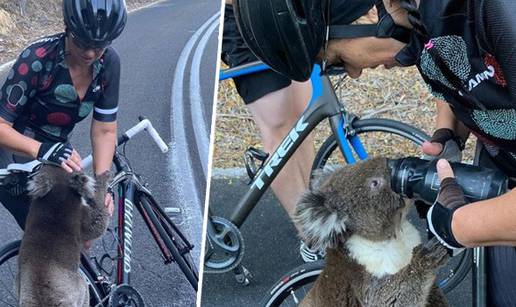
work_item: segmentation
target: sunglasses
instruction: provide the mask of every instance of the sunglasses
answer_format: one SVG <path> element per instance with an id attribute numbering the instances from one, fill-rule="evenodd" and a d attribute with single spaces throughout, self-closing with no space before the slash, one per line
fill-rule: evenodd
<path id="1" fill-rule="evenodd" d="M 70 35 L 73 41 L 74 45 L 83 50 L 93 50 L 97 53 L 99 53 L 103 51 L 111 44 L 111 41 L 101 42 L 96 43 L 94 44 L 85 42 L 76 37 L 73 33 L 69 33 L 72 35 Z"/>

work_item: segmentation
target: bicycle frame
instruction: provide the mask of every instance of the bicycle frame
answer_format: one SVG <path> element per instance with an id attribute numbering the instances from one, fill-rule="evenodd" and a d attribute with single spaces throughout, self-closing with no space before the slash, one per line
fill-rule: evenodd
<path id="1" fill-rule="evenodd" d="M 344 107 L 337 98 L 333 87 L 328 76 L 322 75 L 320 67 L 316 64 L 311 76 L 313 92 L 312 97 L 305 110 L 292 129 L 283 140 L 253 180 L 247 193 L 243 196 L 230 217 L 230 221 L 238 227 L 242 225 L 264 193 L 289 159 L 305 139 L 322 120 L 329 118 L 331 128 L 333 133 L 337 136 L 339 146 L 348 164 L 357 162 L 353 155 L 353 150 L 360 159 L 367 159 L 367 154 L 358 137 L 345 130 L 354 117 L 346 112 Z M 220 76 L 225 79 L 258 71 L 269 69 L 266 65 L 256 62 L 241 67 L 237 70 L 228 70 Z M 214 234 L 213 225 L 208 224 L 208 231 Z"/>
<path id="2" fill-rule="evenodd" d="M 137 209 L 158 246 L 162 254 L 165 265 L 173 261 L 173 257 L 164 242 L 162 235 L 156 226 L 151 216 L 156 217 L 153 209 L 162 213 L 158 208 L 153 208 L 157 205 L 149 190 L 145 188 L 124 157 L 116 152 L 113 162 L 117 170 L 117 175 L 113 180 L 112 185 L 118 185 L 118 231 L 117 235 L 120 240 L 118 248 L 116 284 L 129 284 L 131 272 L 133 227 L 133 221 L 135 209 Z M 145 206 L 140 200 L 141 197 L 147 197 L 152 207 Z"/>

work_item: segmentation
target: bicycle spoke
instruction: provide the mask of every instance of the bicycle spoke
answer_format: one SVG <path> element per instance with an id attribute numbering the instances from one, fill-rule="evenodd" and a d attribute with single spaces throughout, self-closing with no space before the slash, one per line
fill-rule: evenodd
<path id="1" fill-rule="evenodd" d="M 7 296 L 12 298 L 14 301 L 15 302 L 17 301 L 17 297 L 15 295 L 13 291 L 14 284 L 10 285 L 7 285 L 3 278 L 1 279 L 2 287 L 4 288 L 8 295 Z M 7 263 L 6 263 L 11 277 L 7 279 L 11 280 L 9 281 L 14 281 L 15 279 L 15 275 L 11 267 L 11 263 L 9 262 Z M 5 301 L 1 301 L 1 302 L 9 305 L 10 306 L 14 306 L 16 305 L 12 305 Z"/>
<path id="2" fill-rule="evenodd" d="M 295 293 L 292 289 L 291 291 L 291 295 L 295 303 L 295 304 L 299 304 L 299 301 L 295 294 Z"/>
<path id="3" fill-rule="evenodd" d="M 16 305 L 14 305 L 1 299 L 0 298 L 0 303 L 2 303 L 2 306 L 16 307 Z"/>

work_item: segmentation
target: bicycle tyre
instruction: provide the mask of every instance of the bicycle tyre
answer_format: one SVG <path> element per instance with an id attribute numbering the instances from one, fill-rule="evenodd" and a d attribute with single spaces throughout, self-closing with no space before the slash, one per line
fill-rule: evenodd
<path id="1" fill-rule="evenodd" d="M 196 272 L 195 265 L 191 267 L 188 262 L 188 257 L 184 256 L 190 252 L 185 253 L 181 253 L 176 245 L 174 244 L 175 238 L 169 234 L 156 213 L 156 209 L 152 209 L 158 206 L 153 200 L 154 206 L 151 205 L 151 200 L 145 195 L 141 195 L 140 200 L 142 206 L 147 212 L 149 217 L 156 228 L 162 239 L 164 243 L 167 247 L 171 254 L 174 260 L 178 265 L 181 270 L 196 292 L 198 289 L 198 278 Z M 191 259 L 191 255 L 189 258 Z"/>
<path id="2" fill-rule="evenodd" d="M 293 304 L 298 305 L 300 301 L 295 295 L 293 291 L 299 290 L 301 287 L 313 284 L 324 268 L 324 260 L 320 260 L 318 261 L 304 264 L 297 267 L 285 275 L 269 289 L 267 297 L 261 302 L 260 306 L 271 307 L 276 307 L 284 304 L 287 297 L 292 296 Z"/>
<path id="3" fill-rule="evenodd" d="M 429 136 L 419 129 L 403 123 L 388 119 L 376 119 L 371 119 L 355 120 L 352 124 L 354 132 L 358 135 L 374 132 L 382 132 L 394 134 L 413 142 L 420 146 L 425 140 L 429 140 Z M 444 293 L 447 293 L 456 287 L 467 275 L 472 265 L 473 249 L 467 249 L 458 257 L 456 267 L 448 277 L 443 280 L 437 281 Z M 312 165 L 312 171 L 323 168 L 331 155 L 335 150 L 339 150 L 336 138 L 332 133 L 321 146 Z"/>
<path id="4" fill-rule="evenodd" d="M 98 288 L 94 275 L 90 272 L 81 264 L 80 267 L 80 272 L 85 278 L 89 288 L 90 300 L 90 306 L 96 306 L 101 303 L 102 298 L 105 296 L 102 289 Z M 17 240 L 9 243 L 3 247 L 0 251 L 0 272 L 2 272 L 1 267 L 7 264 L 6 262 L 17 256 L 19 252 L 21 241 Z M 5 301 L 0 301 L 1 304 L 8 306 Z M 84 255 L 81 255 L 81 262 L 86 260 L 83 259 Z M 14 297 L 15 301 L 13 306 L 17 306 L 16 299 Z M 14 285 L 14 280 L 15 276 L 13 276 L 12 285 Z"/>

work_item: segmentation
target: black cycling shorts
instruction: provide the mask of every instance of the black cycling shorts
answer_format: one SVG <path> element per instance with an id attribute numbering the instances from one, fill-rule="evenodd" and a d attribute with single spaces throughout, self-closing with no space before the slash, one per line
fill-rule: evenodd
<path id="1" fill-rule="evenodd" d="M 30 198 L 28 195 L 27 191 L 25 191 L 20 195 L 14 195 L 2 187 L 0 187 L 0 204 L 4 206 L 15 219 L 21 229 L 24 229 L 30 206 Z M 6 150 L 0 148 L 0 168 L 5 168 L 11 163 L 23 163 L 28 162 L 24 160 L 17 161 L 11 153 Z"/>
<path id="2" fill-rule="evenodd" d="M 238 29 L 235 18 L 232 5 L 225 5 L 225 11 L 223 37 L 221 57 L 223 62 L 232 67 L 238 66 L 259 60 L 250 50 L 245 43 Z M 238 92 L 246 104 L 251 103 L 264 96 L 272 92 L 285 88 L 291 84 L 291 80 L 271 70 L 268 70 L 239 77 L 233 78 Z"/>

